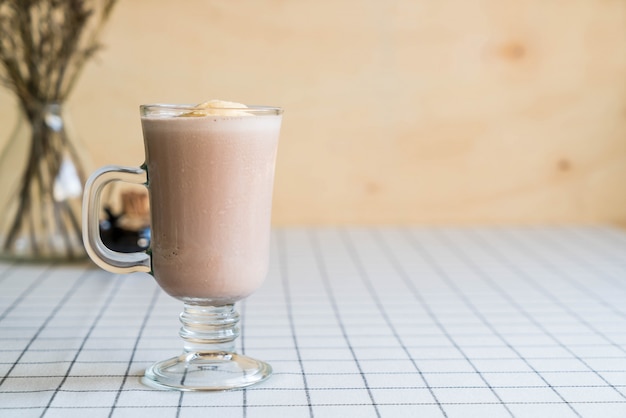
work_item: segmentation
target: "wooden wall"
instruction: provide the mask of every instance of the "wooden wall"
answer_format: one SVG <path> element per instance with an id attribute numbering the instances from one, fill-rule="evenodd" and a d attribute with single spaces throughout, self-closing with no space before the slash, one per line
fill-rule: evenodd
<path id="1" fill-rule="evenodd" d="M 302 0 L 120 0 L 103 38 L 106 48 L 86 69 L 69 103 L 74 125 L 98 166 L 111 163 L 141 165 L 143 154 L 137 105 L 148 102 L 201 102 L 211 97 L 286 108 L 277 171 L 274 220 L 277 225 L 310 224 L 516 224 L 626 222 L 626 1 L 622 0 L 335 0 L 306 1 Z M 13 100 L 4 90 L 0 94 L 0 143 L 9 134 L 15 117 Z"/>

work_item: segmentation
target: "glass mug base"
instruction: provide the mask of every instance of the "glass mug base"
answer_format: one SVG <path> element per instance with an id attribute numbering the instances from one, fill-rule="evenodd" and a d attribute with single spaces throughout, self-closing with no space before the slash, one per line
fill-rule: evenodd
<path id="1" fill-rule="evenodd" d="M 154 388 L 184 391 L 221 391 L 242 388 L 258 383 L 268 378 L 272 372 L 271 366 L 265 362 L 231 352 L 203 352 L 199 353 L 186 353 L 176 357 L 156 363 L 147 369 L 141 382 Z"/>
<path id="2" fill-rule="evenodd" d="M 184 343 L 184 349 L 181 355 L 155 363 L 146 370 L 142 379 L 143 383 L 154 388 L 184 391 L 222 391 L 246 387 L 264 380 L 271 375 L 272 369 L 269 364 L 235 352 L 235 341 L 240 333 L 238 325 L 240 318 L 234 304 L 216 306 L 185 303 L 183 311 L 180 315 L 181 327 L 179 333 Z"/>

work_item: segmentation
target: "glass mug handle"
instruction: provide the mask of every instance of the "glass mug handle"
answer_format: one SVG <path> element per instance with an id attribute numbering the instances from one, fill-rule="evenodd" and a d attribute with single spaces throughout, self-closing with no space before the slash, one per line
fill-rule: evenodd
<path id="1" fill-rule="evenodd" d="M 102 189 L 108 184 L 115 181 L 119 181 L 147 186 L 147 174 L 143 168 L 127 167 L 112 165 L 103 167 L 94 172 L 86 182 L 82 209 L 83 213 L 82 224 L 84 246 L 89 256 L 99 267 L 114 273 L 151 272 L 151 258 L 148 252 L 123 253 L 112 250 L 104 244 L 100 235 L 99 222 L 99 215 Z"/>

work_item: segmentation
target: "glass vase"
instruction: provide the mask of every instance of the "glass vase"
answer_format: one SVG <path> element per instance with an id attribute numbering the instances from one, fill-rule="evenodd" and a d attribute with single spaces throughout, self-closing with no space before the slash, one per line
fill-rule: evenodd
<path id="1" fill-rule="evenodd" d="M 68 127 L 63 103 L 35 103 L 28 106 L 21 107 L 16 127 L 0 156 L 0 258 L 27 261 L 58 261 L 65 262 L 86 259 L 81 232 L 81 204 L 83 187 L 89 167 L 85 167 L 86 154 Z"/>

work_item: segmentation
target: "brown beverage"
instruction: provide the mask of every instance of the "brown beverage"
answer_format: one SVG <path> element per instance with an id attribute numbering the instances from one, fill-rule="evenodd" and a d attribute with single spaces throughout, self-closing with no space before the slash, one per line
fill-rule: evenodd
<path id="1" fill-rule="evenodd" d="M 160 286 L 172 296 L 190 302 L 201 299 L 208 300 L 215 305 L 232 303 L 247 296 L 256 290 L 264 280 L 268 269 L 271 206 L 275 163 L 281 119 L 280 115 L 257 115 L 234 111 L 231 116 L 206 114 L 189 114 L 181 116 L 143 116 L 142 120 L 150 194 L 152 222 L 152 265 L 153 273 Z"/>

